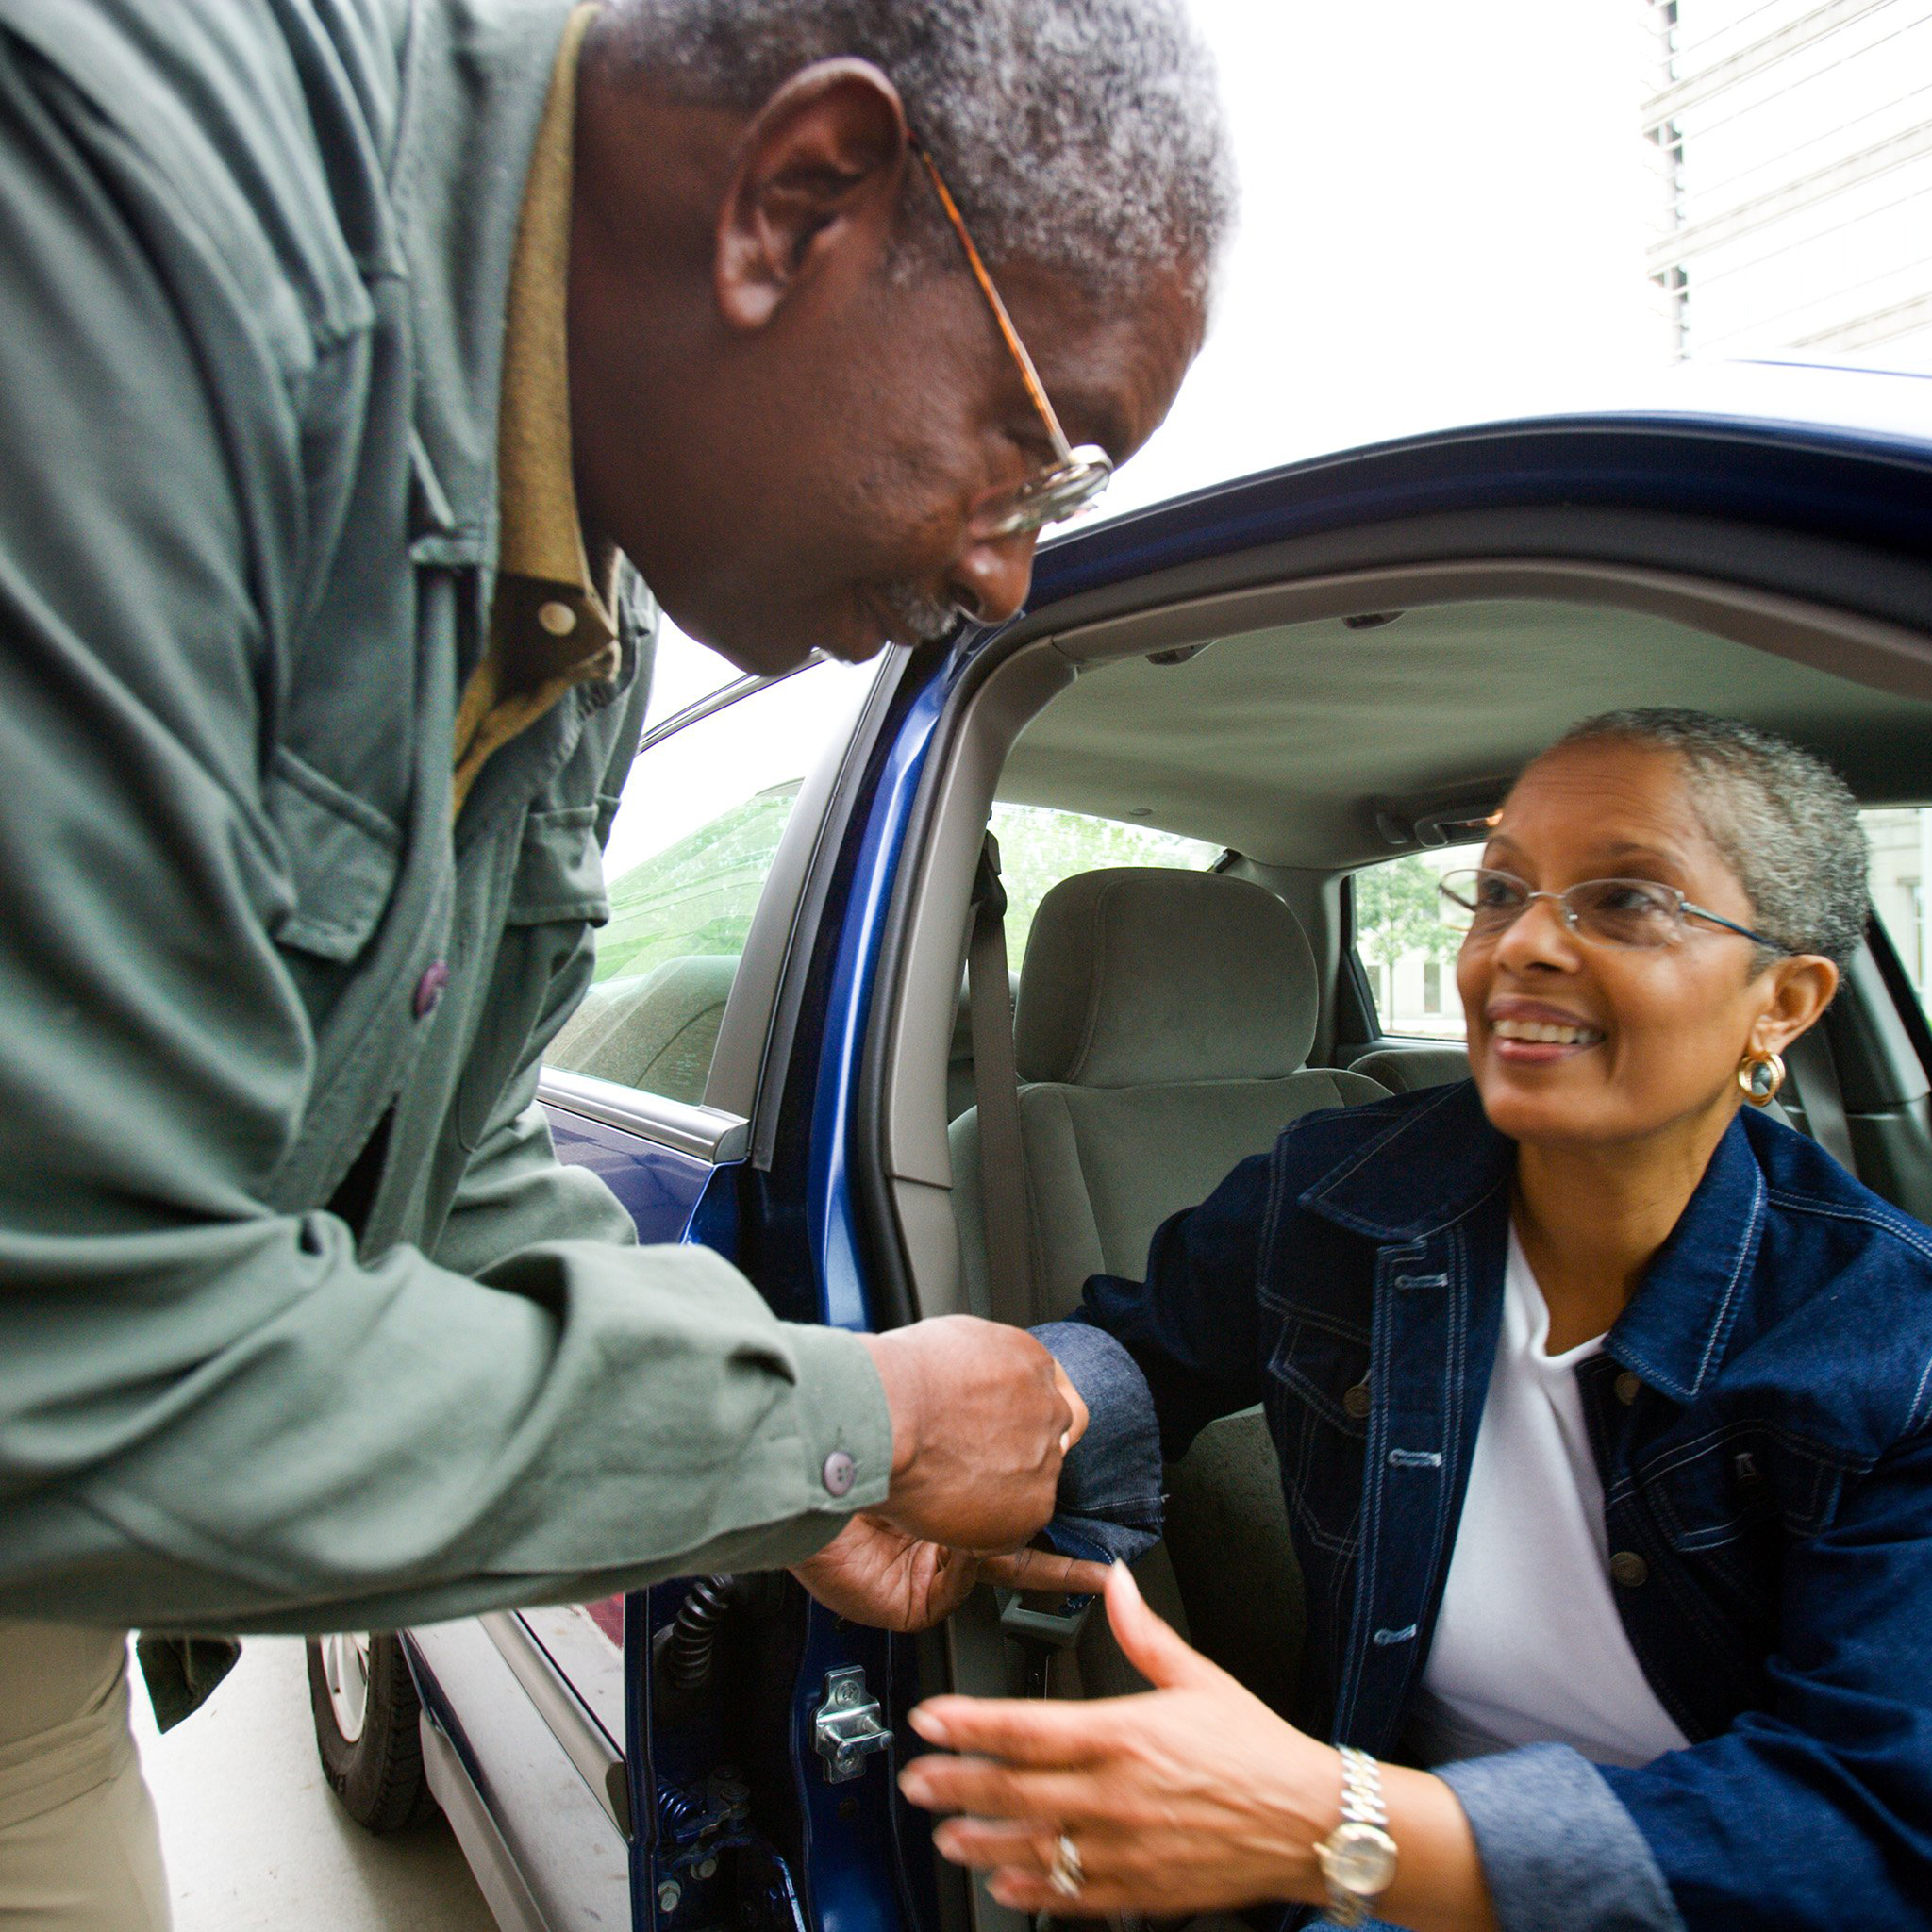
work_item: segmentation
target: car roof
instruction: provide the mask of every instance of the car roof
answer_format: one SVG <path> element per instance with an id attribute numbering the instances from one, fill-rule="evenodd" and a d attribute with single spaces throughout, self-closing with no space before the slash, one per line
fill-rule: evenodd
<path id="1" fill-rule="evenodd" d="M 1521 764 L 1579 717 L 1637 703 L 1683 705 L 1750 718 L 1813 746 L 1842 769 L 1862 799 L 1916 802 L 1924 794 L 1932 708 L 1923 691 L 1885 691 L 1647 611 L 1521 596 L 1431 604 L 1371 629 L 1343 616 L 1254 627 L 1191 652 L 1139 653 L 1091 668 L 1032 722 L 1015 747 L 998 788 L 1004 800 L 1099 813 L 1226 844 L 1266 863 L 1329 868 L 1388 855 L 1391 829 L 1452 808 L 1489 809 Z M 1879 541 L 1922 556 L 1932 506 L 1932 378 L 1840 366 L 1755 363 L 1690 369 L 1615 406 L 1438 430 L 1236 480 L 1060 540 L 1041 552 L 1035 618 L 1085 612 L 1101 589 L 1180 580 L 1203 558 L 1371 517 L 1583 502 L 1744 520 L 1774 531 Z"/>

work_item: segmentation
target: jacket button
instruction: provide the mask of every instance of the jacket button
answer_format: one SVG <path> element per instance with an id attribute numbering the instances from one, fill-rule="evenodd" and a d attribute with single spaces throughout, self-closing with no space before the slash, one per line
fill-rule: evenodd
<path id="1" fill-rule="evenodd" d="M 1371 1392 L 1367 1382 L 1362 1382 L 1352 1386 L 1345 1391 L 1341 1399 L 1343 1410 L 1348 1417 L 1355 1420 L 1365 1420 L 1370 1413 L 1372 1406 Z"/>
<path id="2" fill-rule="evenodd" d="M 576 625 L 576 615 L 567 604 L 557 600 L 542 602 L 537 612 L 538 622 L 544 631 L 553 636 L 561 638 L 570 635 Z"/>
<path id="3" fill-rule="evenodd" d="M 1641 1386 L 1641 1378 L 1632 1372 L 1624 1371 L 1617 1375 L 1613 1384 L 1614 1392 L 1618 1400 L 1626 1407 L 1633 1404 Z"/>
<path id="4" fill-rule="evenodd" d="M 828 1455 L 823 1466 L 822 1478 L 825 1490 L 833 1498 L 842 1498 L 851 1491 L 856 1480 L 857 1466 L 852 1455 L 842 1450 L 835 1450 Z"/>
<path id="5" fill-rule="evenodd" d="M 1647 1580 L 1649 1572 L 1646 1560 L 1636 1552 L 1625 1550 L 1615 1553 L 1609 1559 L 1609 1572 L 1614 1581 L 1623 1588 L 1633 1589 L 1642 1586 Z"/>
<path id="6" fill-rule="evenodd" d="M 437 1006 L 450 978 L 450 969 L 444 960 L 436 960 L 423 973 L 415 989 L 412 1001 L 413 1012 L 418 1019 L 427 1016 Z"/>

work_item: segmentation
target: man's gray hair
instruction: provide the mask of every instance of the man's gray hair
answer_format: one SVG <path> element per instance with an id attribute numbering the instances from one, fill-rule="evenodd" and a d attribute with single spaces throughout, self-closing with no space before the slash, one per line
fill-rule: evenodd
<path id="1" fill-rule="evenodd" d="M 754 112 L 792 74 L 820 59 L 851 55 L 875 63 L 899 89 L 912 130 L 936 158 L 982 251 L 992 260 L 1024 259 L 1071 278 L 1095 297 L 1133 291 L 1153 269 L 1181 268 L 1203 296 L 1233 218 L 1235 193 L 1230 148 L 1209 51 L 1179 0 L 615 0 L 599 38 L 606 54 L 676 99 Z M 908 179 L 910 225 L 926 254 L 944 229 L 930 186 L 916 168 Z"/>
<path id="2" fill-rule="evenodd" d="M 1551 749 L 1614 739 L 1670 750 L 1683 759 L 1699 819 L 1751 899 L 1755 927 L 1796 952 L 1822 955 L 1844 968 L 1862 941 L 1869 909 L 1868 846 L 1855 796 L 1841 776 L 1819 757 L 1774 732 L 1734 720 L 1686 708 L 1648 708 L 1610 711 L 1574 724 Z M 1775 956 L 1760 949 L 1754 972 Z"/>

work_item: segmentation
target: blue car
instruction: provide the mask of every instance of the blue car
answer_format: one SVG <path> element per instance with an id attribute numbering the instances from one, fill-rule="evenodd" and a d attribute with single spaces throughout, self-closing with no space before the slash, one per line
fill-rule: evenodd
<path id="1" fill-rule="evenodd" d="M 554 1045 L 542 1089 L 560 1155 L 603 1175 L 650 1242 L 705 1241 L 737 1261 L 786 1318 L 874 1328 L 958 1309 L 1024 1323 L 1064 1312 L 1092 1272 L 1139 1273 L 1151 1231 L 1305 1111 L 1464 1075 L 1449 943 L 1430 920 L 1434 876 L 1459 860 L 1518 766 L 1577 717 L 1624 705 L 1688 705 L 1768 724 L 1828 756 L 1867 806 L 1876 918 L 1838 1005 L 1792 1063 L 1789 1117 L 1906 1210 L 1932 1220 L 1932 1045 L 1923 1004 L 1932 955 L 1932 377 L 1745 364 L 1690 375 L 1646 406 L 1457 429 L 1296 464 L 1063 537 L 1041 550 L 1027 610 L 1003 628 L 771 680 L 746 677 L 670 632 L 660 645 L 652 718 L 611 835 L 597 985 Z M 910 1705 L 938 1689 L 1091 1695 L 1125 1687 L 1125 1662 L 1078 1602 L 977 1597 L 938 1632 L 891 1638 L 842 1623 L 780 1574 L 679 1580 L 622 1600 L 313 1644 L 310 1680 L 325 1766 L 357 1818 L 383 1829 L 441 1803 L 502 1926 L 559 1932 L 1019 1932 L 1018 1920 L 930 1855 L 928 1820 L 896 1801 Z M 1272 1451 L 1256 1414 L 1215 1424 L 1172 1474 L 1168 1541 L 1141 1564 L 1145 1589 L 1206 1650 L 1281 1710 L 1291 1708 L 1301 1591 Z M 989 1268 L 988 1238 L 1024 1263 Z"/>

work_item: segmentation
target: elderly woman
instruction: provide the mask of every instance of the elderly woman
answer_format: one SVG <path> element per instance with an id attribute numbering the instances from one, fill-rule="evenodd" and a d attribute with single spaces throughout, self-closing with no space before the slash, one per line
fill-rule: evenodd
<path id="1" fill-rule="evenodd" d="M 1094 1413 L 1068 1483 L 1152 1493 L 1152 1419 L 1170 1458 L 1211 1418 L 1265 1403 L 1307 1591 L 1305 1732 L 1292 1728 L 1152 1617 L 1121 1567 L 1108 1585 L 1108 1612 L 1151 1693 L 1080 1706 L 933 1699 L 912 1720 L 935 1750 L 903 1772 L 908 1797 L 946 1813 L 937 1843 L 1022 1909 L 1191 1913 L 1275 1901 L 1420 1928 L 1867 1928 L 1932 1925 L 1932 1237 L 1757 1106 L 1777 1092 L 1783 1050 L 1826 1008 L 1866 918 L 1865 850 L 1851 794 L 1815 758 L 1760 730 L 1695 713 L 1634 710 L 1580 724 L 1524 772 L 1496 818 L 1478 870 L 1447 876 L 1474 1081 L 1305 1118 L 1155 1236 L 1144 1283 L 1094 1279 L 1079 1322 L 1044 1332 Z"/>

